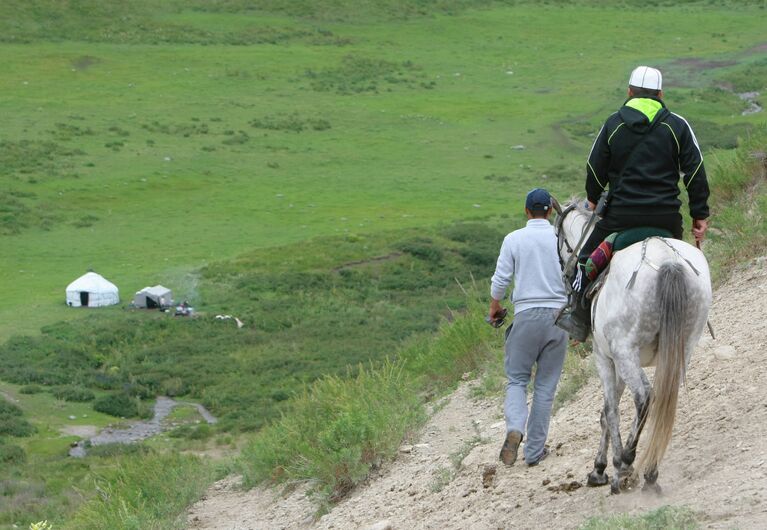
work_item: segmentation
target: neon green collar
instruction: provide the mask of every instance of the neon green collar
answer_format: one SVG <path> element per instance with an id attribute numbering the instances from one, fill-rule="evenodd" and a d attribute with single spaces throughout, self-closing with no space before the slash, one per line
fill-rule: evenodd
<path id="1" fill-rule="evenodd" d="M 631 98 L 625 105 L 641 112 L 648 117 L 650 123 L 652 123 L 657 113 L 663 106 L 661 103 L 655 100 L 647 98 Z"/>

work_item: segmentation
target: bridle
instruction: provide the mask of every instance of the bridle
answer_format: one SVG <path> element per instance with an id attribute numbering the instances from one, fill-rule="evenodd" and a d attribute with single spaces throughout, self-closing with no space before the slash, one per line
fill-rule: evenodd
<path id="1" fill-rule="evenodd" d="M 596 213 L 596 209 L 592 211 L 588 220 L 582 229 L 580 237 L 578 241 L 575 245 L 571 245 L 564 233 L 563 225 L 567 215 L 577 208 L 577 201 L 573 201 L 563 210 L 556 199 L 552 198 L 552 205 L 558 215 L 555 225 L 555 230 L 557 237 L 557 250 L 560 262 L 560 266 L 567 286 L 573 278 L 577 260 L 578 254 L 582 248 L 591 230 L 599 218 Z M 567 261 L 563 260 L 562 255 L 564 246 L 569 254 Z"/>
<path id="2" fill-rule="evenodd" d="M 566 206 L 564 210 L 561 207 L 559 201 L 552 196 L 552 206 L 557 213 L 557 217 L 555 223 L 555 232 L 557 236 L 557 251 L 560 263 L 560 267 L 564 272 L 565 263 L 562 257 L 563 251 L 562 253 L 563 247 L 567 249 L 567 252 L 571 255 L 573 254 L 574 250 L 567 239 L 563 229 L 563 224 L 566 216 L 576 208 L 576 203 L 572 202 Z"/>

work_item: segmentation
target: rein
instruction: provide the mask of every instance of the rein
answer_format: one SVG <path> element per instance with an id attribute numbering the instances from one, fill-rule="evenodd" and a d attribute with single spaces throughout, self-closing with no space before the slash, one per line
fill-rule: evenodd
<path id="1" fill-rule="evenodd" d="M 557 249 L 562 270 L 566 280 L 570 270 L 573 269 L 579 253 L 591 229 L 599 218 L 596 212 L 596 209 L 592 211 L 590 218 L 582 230 L 580 238 L 575 246 L 571 246 L 564 233 L 563 224 L 566 216 L 577 208 L 577 202 L 571 202 L 563 211 L 558 202 L 554 198 L 553 203 L 554 207 L 558 214 L 555 225 L 555 229 L 557 234 Z M 562 260 L 562 255 L 563 245 L 570 255 L 566 263 Z M 569 280 L 565 282 L 569 285 Z"/>

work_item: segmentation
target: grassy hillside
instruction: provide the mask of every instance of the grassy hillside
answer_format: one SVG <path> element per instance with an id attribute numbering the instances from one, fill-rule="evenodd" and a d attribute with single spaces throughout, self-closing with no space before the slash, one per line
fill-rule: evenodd
<path id="1" fill-rule="evenodd" d="M 720 70 L 684 61 L 692 57 L 753 63 L 761 56 L 749 51 L 761 40 L 760 8 L 696 8 L 694 24 L 684 7 L 663 10 L 668 23 L 655 27 L 655 12 L 625 11 L 612 7 L 534 6 L 461 11 L 460 16 L 437 14 L 401 22 L 318 22 L 275 14 L 166 8 L 157 13 L 140 3 L 126 2 L 118 10 L 133 10 L 121 17 L 108 17 L 105 7 L 58 14 L 45 2 L 0 10 L 2 23 L 16 27 L 19 38 L 0 47 L 6 73 L 0 81 L 0 110 L 5 118 L 0 138 L 0 173 L 4 182 L 0 245 L 0 336 L 36 331 L 41 325 L 74 316 L 63 305 L 63 287 L 91 266 L 119 285 L 124 299 L 147 284 L 163 282 L 193 299 L 193 280 L 187 275 L 202 264 L 233 256 L 250 247 L 265 248 L 337 233 L 365 233 L 504 212 L 533 185 L 544 183 L 560 194 L 580 188 L 582 159 L 603 116 L 621 103 L 627 71 L 638 62 L 661 65 L 668 74 L 668 103 L 697 123 L 701 138 L 727 136 L 727 127 L 750 120 L 738 116 L 744 104 L 734 95 L 711 87 Z M 145 34 L 124 42 L 105 37 L 86 43 L 91 13 L 142 29 L 135 15 L 164 24 L 197 25 L 216 33 L 207 44 L 157 40 Z M 221 35 L 230 30 L 254 31 L 264 26 L 289 28 L 289 32 L 318 27 L 320 39 L 291 38 L 283 42 L 230 44 Z M 623 19 L 635 25 L 653 25 L 662 46 L 640 53 L 625 40 Z M 62 35 L 29 29 L 31 21 L 64 20 Z"/>
<path id="2" fill-rule="evenodd" d="M 651 10 L 636 3 L 419 0 L 293 2 L 277 0 L 70 2 L 8 0 L 0 8 L 0 56 L 6 69 L 0 83 L 0 293 L 0 390 L 19 402 L 0 413 L 10 431 L 0 433 L 0 528 L 39 519 L 64 520 L 85 499 L 92 499 L 73 524 L 97 527 L 98 519 L 117 527 L 170 527 L 178 510 L 215 474 L 209 465 L 177 456 L 163 447 L 188 448 L 188 437 L 229 448 L 233 433 L 258 429 L 280 415 L 290 428 L 324 388 L 329 400 L 356 395 L 343 381 L 366 381 L 359 363 L 388 378 L 384 357 L 406 359 L 407 382 L 390 388 L 409 405 L 395 434 L 417 419 L 422 398 L 477 364 L 484 335 L 469 324 L 442 330 L 447 338 L 469 328 L 473 338 L 454 351 L 427 340 L 444 322 L 470 309 L 457 282 L 485 284 L 503 234 L 521 224 L 520 201 L 531 187 L 544 186 L 562 197 L 582 190 L 583 161 L 603 118 L 623 102 L 627 73 L 638 64 L 654 64 L 665 71 L 667 104 L 691 121 L 725 201 L 715 209 L 722 222 L 711 238 L 718 263 L 727 263 L 763 230 L 752 214 L 764 207 L 760 184 L 731 175 L 751 175 L 753 145 L 737 154 L 727 151 L 764 121 L 763 113 L 743 117 L 739 92 L 767 89 L 762 3 L 657 2 Z M 124 416 L 141 415 L 159 392 L 205 402 L 223 421 L 215 431 L 187 427 L 151 446 L 151 458 L 121 451 L 75 462 L 64 455 L 75 436 L 60 433 L 63 426 L 104 425 L 115 419 L 92 409 L 97 400 L 125 398 Z M 119 285 L 124 304 L 143 286 L 162 282 L 197 307 L 203 317 L 189 321 L 123 309 L 75 310 L 64 307 L 64 287 L 91 266 Z M 367 437 L 387 428 L 385 418 L 372 417 L 355 443 L 367 461 L 348 451 L 333 465 L 349 467 L 355 481 L 389 449 L 390 439 L 368 454 Z M 244 465 L 252 482 L 284 467 L 280 456 L 260 451 L 281 441 L 279 426 L 249 447 L 259 458 Z M 343 420 L 331 406 L 319 425 L 328 448 L 346 443 Z M 349 488 L 349 478 L 330 465 L 322 470 L 327 494 Z M 639 51 L 626 30 L 652 26 L 657 45 Z M 149 464 L 179 471 L 167 485 L 146 480 Z M 244 320 L 243 330 L 212 317 L 221 312 Z M 143 502 L 172 506 L 140 517 Z M 294 477 L 316 476 L 317 468 L 289 469 Z M 110 490 L 108 497 L 94 497 L 94 481 Z M 348 417 L 366 413 L 352 398 Z M 164 488 L 190 484 L 173 497 Z M 305 438 L 284 449 L 302 450 Z M 754 210 L 735 207 L 750 200 Z"/>

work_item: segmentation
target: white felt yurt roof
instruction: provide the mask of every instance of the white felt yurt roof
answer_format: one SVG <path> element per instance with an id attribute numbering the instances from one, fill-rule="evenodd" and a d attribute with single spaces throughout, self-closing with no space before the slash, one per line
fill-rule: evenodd
<path id="1" fill-rule="evenodd" d="M 75 280 L 67 286 L 66 291 L 67 302 L 69 306 L 79 307 L 81 303 L 80 293 L 85 292 L 89 293 L 89 297 L 88 306 L 94 307 L 98 306 L 113 305 L 119 303 L 119 291 L 117 287 L 100 275 L 94 272 L 89 272 Z"/>

